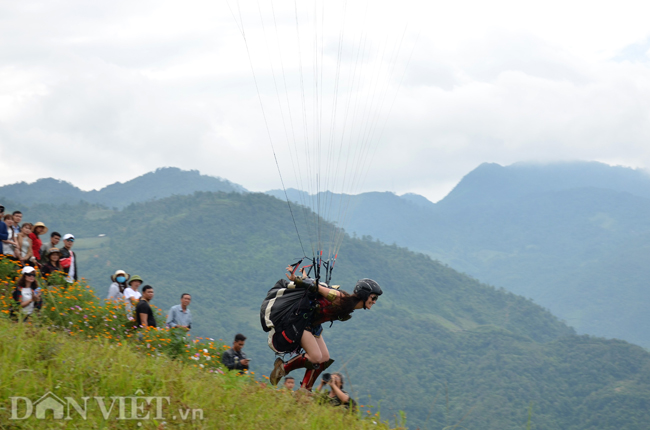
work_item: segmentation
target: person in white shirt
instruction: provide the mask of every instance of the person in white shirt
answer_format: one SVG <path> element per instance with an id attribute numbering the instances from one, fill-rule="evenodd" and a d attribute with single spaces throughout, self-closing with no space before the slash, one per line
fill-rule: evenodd
<path id="1" fill-rule="evenodd" d="M 36 272 L 34 268 L 30 266 L 26 266 L 21 271 L 22 275 L 17 282 L 16 287 L 13 293 L 13 299 L 18 304 L 22 314 L 24 316 L 23 321 L 28 319 L 30 315 L 34 312 L 36 306 L 40 301 L 40 290 L 35 276 Z"/>
<path id="2" fill-rule="evenodd" d="M 13 216 L 9 214 L 4 216 L 4 222 L 6 226 L 7 239 L 2 241 L 2 253 L 7 256 L 15 257 L 15 249 L 17 245 L 13 227 Z"/>
<path id="3" fill-rule="evenodd" d="M 133 318 L 133 312 L 142 295 L 138 290 L 139 286 L 143 283 L 142 277 L 135 275 L 129 279 L 127 288 L 124 289 L 124 299 L 126 303 L 126 312 L 127 316 L 131 321 Z"/>

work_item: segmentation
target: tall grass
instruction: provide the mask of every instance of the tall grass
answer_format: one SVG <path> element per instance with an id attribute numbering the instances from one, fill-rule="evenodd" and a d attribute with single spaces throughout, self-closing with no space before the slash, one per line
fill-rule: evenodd
<path id="1" fill-rule="evenodd" d="M 61 275 L 55 275 L 42 283 L 44 302 L 41 312 L 25 322 L 14 322 L 9 317 L 12 304 L 10 296 L 18 269 L 6 261 L 0 261 L 0 304 L 4 318 L 0 318 L 0 429 L 41 429 L 45 428 L 90 429 L 117 428 L 172 429 L 179 428 L 216 429 L 389 429 L 388 424 L 381 422 L 378 417 L 317 404 L 309 395 L 278 390 L 256 379 L 254 375 L 224 371 L 220 363 L 220 355 L 227 347 L 211 339 L 191 339 L 180 332 L 163 329 L 149 329 L 138 336 L 121 305 L 100 300 L 84 282 L 66 285 Z M 48 392 L 69 403 L 68 399 L 82 407 L 83 414 L 73 408 L 65 412 L 68 419 L 56 419 L 50 410 L 43 419 L 27 414 L 25 398 L 34 403 Z M 169 398 L 163 401 L 139 401 L 140 410 L 134 410 L 131 403 L 136 396 Z M 108 409 L 114 400 L 115 408 Z M 88 398 L 85 408 L 83 398 Z"/>

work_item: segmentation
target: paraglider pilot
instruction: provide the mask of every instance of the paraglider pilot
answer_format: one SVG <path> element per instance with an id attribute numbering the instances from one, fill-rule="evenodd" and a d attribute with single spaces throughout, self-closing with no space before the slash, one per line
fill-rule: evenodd
<path id="1" fill-rule="evenodd" d="M 279 356 L 275 361 L 274 368 L 270 376 L 271 383 L 275 385 L 288 373 L 299 368 L 307 368 L 301 387 L 310 390 L 321 372 L 331 365 L 332 361 L 322 334 L 323 329 L 322 324 L 331 321 L 345 321 L 351 318 L 352 311 L 359 309 L 371 309 L 383 291 L 377 283 L 370 279 L 362 279 L 357 282 L 353 294 L 338 289 L 338 286 L 330 287 L 323 283 L 318 283 L 313 279 L 308 278 L 303 269 L 302 276 L 296 276 L 291 265 L 286 276 L 290 281 L 281 280 L 270 290 L 262 307 L 262 324 L 266 331 L 272 331 L 269 335 L 269 346 L 278 353 L 286 353 L 298 351 L 302 348 L 304 352 L 285 363 Z M 282 308 L 278 303 L 284 301 L 288 303 L 292 299 L 291 307 Z"/>

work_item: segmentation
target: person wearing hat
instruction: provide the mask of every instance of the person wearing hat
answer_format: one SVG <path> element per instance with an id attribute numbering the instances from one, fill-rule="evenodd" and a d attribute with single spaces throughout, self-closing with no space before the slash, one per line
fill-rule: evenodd
<path id="1" fill-rule="evenodd" d="M 46 263 L 42 266 L 41 271 L 43 277 L 47 277 L 52 273 L 56 271 L 64 271 L 60 263 L 60 259 L 61 251 L 56 247 L 50 249 L 47 253 L 47 257 Z"/>
<path id="2" fill-rule="evenodd" d="M 48 229 L 43 222 L 38 222 L 33 225 L 32 232 L 29 237 L 32 241 L 32 251 L 33 255 L 37 261 L 41 260 L 41 252 L 42 242 L 39 236 L 43 234 L 47 233 Z"/>
<path id="3" fill-rule="evenodd" d="M 124 300 L 124 292 L 127 286 L 127 282 L 130 277 L 125 271 L 121 270 L 117 270 L 111 277 L 112 283 L 109 288 L 107 299 L 109 300 L 118 301 Z"/>
<path id="4" fill-rule="evenodd" d="M 135 275 L 129 278 L 128 285 L 124 291 L 124 299 L 126 303 L 126 310 L 128 319 L 133 319 L 133 311 L 135 307 L 138 303 L 142 295 L 138 290 L 139 286 L 143 283 L 142 277 Z"/>
<path id="5" fill-rule="evenodd" d="M 63 241 L 64 247 L 60 250 L 61 256 L 60 262 L 64 271 L 67 275 L 67 282 L 72 283 L 78 279 L 77 265 L 76 260 L 76 255 L 71 249 L 74 243 L 75 239 L 74 235 L 70 234 L 65 234 L 63 237 Z"/>
<path id="6" fill-rule="evenodd" d="M 34 311 L 35 308 L 39 308 L 38 304 L 40 303 L 40 294 L 37 281 L 36 280 L 36 270 L 30 266 L 26 266 L 21 271 L 21 276 L 18 281 L 12 295 L 13 299 L 16 303 L 17 307 L 22 315 L 24 316 L 23 321 L 27 320 Z"/>

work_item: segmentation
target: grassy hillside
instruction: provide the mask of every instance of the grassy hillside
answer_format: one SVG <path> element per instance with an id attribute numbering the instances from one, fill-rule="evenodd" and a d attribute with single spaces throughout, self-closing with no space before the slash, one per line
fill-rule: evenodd
<path id="1" fill-rule="evenodd" d="M 468 429 L 524 429 L 532 406 L 531 428 L 594 429 L 643 428 L 650 418 L 650 355 L 641 348 L 622 342 L 579 336 L 544 309 L 523 298 L 483 284 L 421 254 L 365 239 L 345 238 L 333 280 L 349 291 L 360 277 L 373 277 L 384 287 L 385 293 L 371 311 L 356 311 L 351 321 L 326 327 L 324 335 L 335 362 L 332 369 L 346 373 L 352 395 L 362 403 L 381 404 L 382 416 L 392 417 L 404 409 L 409 427 L 438 429 L 459 424 Z M 129 206 L 120 212 L 89 205 L 59 208 L 39 205 L 26 212 L 26 219 L 40 219 L 58 229 L 77 233 L 82 275 L 89 277 L 100 293 L 108 288 L 110 274 L 118 268 L 141 276 L 156 289 L 155 303 L 164 309 L 177 303 L 181 292 L 190 292 L 194 298 L 191 308 L 196 320 L 195 334 L 229 341 L 237 331 L 248 335 L 246 350 L 253 358 L 254 372 L 268 375 L 274 357 L 259 326 L 259 307 L 267 290 L 282 276 L 285 265 L 302 255 L 285 203 L 261 194 L 227 194 L 199 193 Z"/>
<path id="2" fill-rule="evenodd" d="M 186 429 L 302 429 L 388 429 L 377 417 L 359 420 L 356 416 L 316 404 L 307 398 L 276 390 L 235 373 L 209 373 L 199 368 L 171 360 L 164 356 L 147 356 L 126 345 L 119 346 L 107 340 L 85 341 L 31 325 L 11 323 L 3 319 L 0 323 L 0 381 L 0 429 L 76 428 L 81 429 L 101 428 Z M 85 410 L 85 417 L 72 407 L 63 415 L 70 420 L 54 419 L 53 412 L 48 412 L 45 419 L 37 418 L 35 404 L 48 391 L 66 402 L 69 397 Z M 12 419 L 12 397 L 24 397 L 34 404 L 34 411 L 29 415 L 26 401 L 17 399 L 14 418 L 27 419 Z M 133 409 L 133 398 L 142 409 Z M 104 403 L 103 412 L 97 397 Z M 84 407 L 83 397 L 89 399 Z"/>

